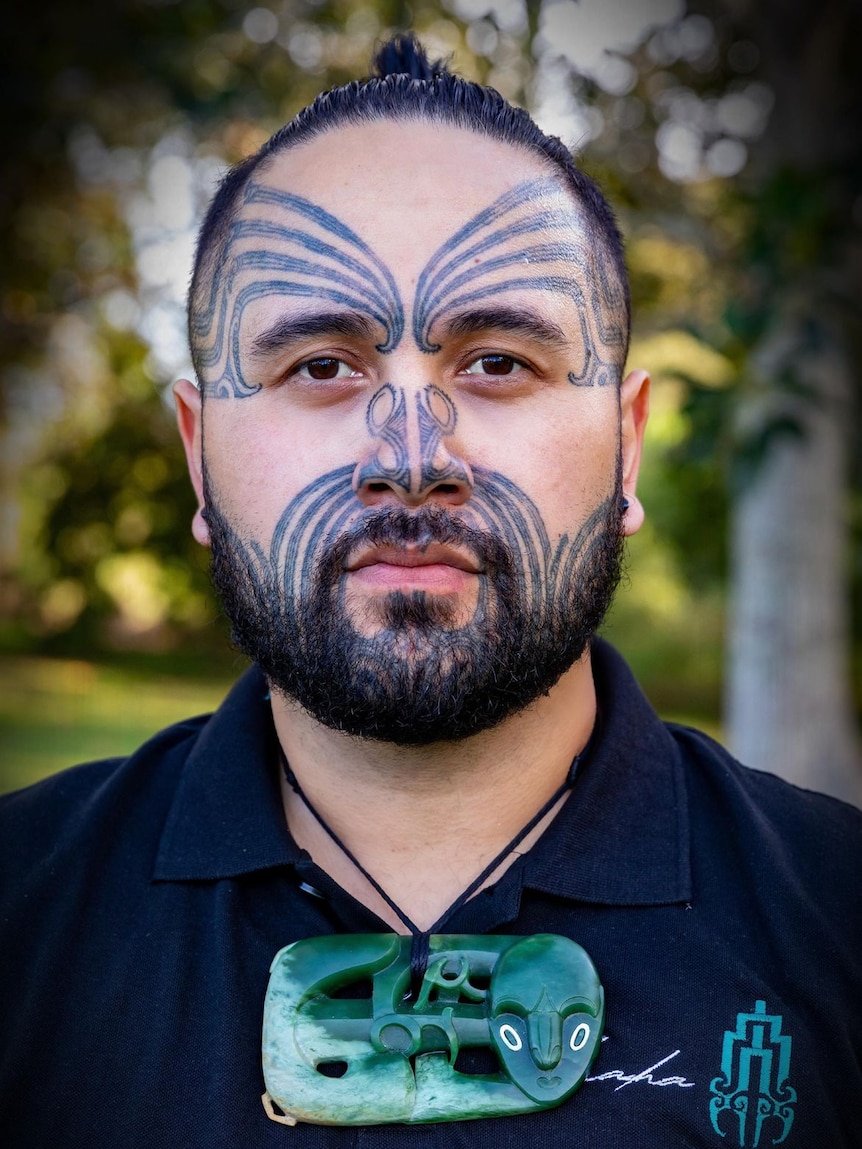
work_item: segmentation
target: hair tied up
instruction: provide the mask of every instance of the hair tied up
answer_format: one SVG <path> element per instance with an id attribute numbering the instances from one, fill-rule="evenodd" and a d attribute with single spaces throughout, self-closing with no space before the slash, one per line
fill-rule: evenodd
<path id="1" fill-rule="evenodd" d="M 372 62 L 375 76 L 384 79 L 389 76 L 406 74 L 413 79 L 424 81 L 430 81 L 442 75 L 448 75 L 449 71 L 444 60 L 430 61 L 424 48 L 412 32 L 397 34 L 377 49 Z"/>

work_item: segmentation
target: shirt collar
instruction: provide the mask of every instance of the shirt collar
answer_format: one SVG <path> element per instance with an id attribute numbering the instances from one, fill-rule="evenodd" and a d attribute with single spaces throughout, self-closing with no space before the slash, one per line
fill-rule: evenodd
<path id="1" fill-rule="evenodd" d="M 591 657 L 599 707 L 599 726 L 581 766 L 574 792 L 526 862 L 524 885 L 542 892 L 587 902 L 622 905 L 655 905 L 689 901 L 691 897 L 689 822 L 684 773 L 678 747 L 642 693 L 626 663 L 606 642 L 595 640 Z"/>
<path id="2" fill-rule="evenodd" d="M 253 666 L 240 678 L 217 711 L 205 721 L 184 764 L 161 840 L 154 871 L 156 880 L 209 880 L 232 877 L 294 862 L 303 856 L 287 830 L 279 786 L 277 743 L 268 698 L 268 686 L 261 672 Z"/>
<path id="3" fill-rule="evenodd" d="M 690 901 L 688 815 L 682 766 L 675 743 L 646 700 L 622 658 L 603 641 L 593 643 L 593 661 L 601 723 L 571 797 L 529 856 L 523 872 L 524 885 L 539 892 L 592 903 L 650 905 Z M 279 787 L 277 745 L 264 677 L 253 667 L 240 679 L 217 712 L 204 723 L 184 765 L 160 843 L 154 873 L 156 880 L 210 880 L 233 877 L 276 866 L 292 865 L 308 856 L 295 845 L 286 828 Z"/>

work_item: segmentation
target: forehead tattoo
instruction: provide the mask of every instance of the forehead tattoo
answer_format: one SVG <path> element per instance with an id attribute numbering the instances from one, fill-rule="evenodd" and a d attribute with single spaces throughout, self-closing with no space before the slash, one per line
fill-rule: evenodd
<path id="1" fill-rule="evenodd" d="M 505 316 L 500 326 L 517 330 L 517 308 L 499 305 L 507 293 L 531 289 L 565 296 L 575 302 L 579 328 L 569 342 L 577 359 L 567 376 L 575 386 L 618 384 L 625 350 L 625 290 L 585 213 L 554 177 L 522 182 L 476 214 L 437 249 L 419 275 L 414 299 L 412 335 L 420 349 L 430 354 L 440 350 L 440 335 L 458 330 L 459 318 L 465 331 L 481 317 Z M 214 397 L 243 398 L 262 389 L 243 373 L 241 336 L 248 306 L 260 299 L 294 298 L 332 305 L 327 316 L 284 320 L 252 341 L 252 359 L 285 344 L 291 336 L 337 330 L 344 334 L 373 330 L 381 353 L 395 349 L 404 334 L 404 307 L 392 272 L 361 237 L 333 214 L 303 197 L 279 190 L 253 179 L 245 188 L 237 218 L 232 222 L 225 260 L 213 271 L 206 300 L 193 317 L 192 329 L 198 348 L 206 394 Z"/>
<path id="2" fill-rule="evenodd" d="M 192 332 L 199 345 L 202 368 L 211 378 L 205 382 L 206 393 L 222 397 L 245 397 L 261 389 L 244 378 L 240 362 L 240 337 L 245 311 L 254 300 L 279 297 L 326 301 L 373 322 L 381 334 L 379 350 L 390 351 L 400 342 L 404 324 L 403 307 L 392 273 L 352 229 L 321 207 L 304 198 L 272 188 L 254 180 L 245 187 L 237 220 L 232 223 L 225 261 L 213 272 L 206 304 L 193 318 Z"/>
<path id="3" fill-rule="evenodd" d="M 427 351 L 440 350 L 431 336 L 440 317 L 472 307 L 510 291 L 531 289 L 565 295 L 576 303 L 584 358 L 569 375 L 570 382 L 581 385 L 615 383 L 613 358 L 621 359 L 625 336 L 618 316 L 625 302 L 622 284 L 613 284 L 601 254 L 596 252 L 592 232 L 585 214 L 555 178 L 520 183 L 473 217 L 435 252 L 418 278 L 413 315 L 413 332 L 418 346 Z"/>

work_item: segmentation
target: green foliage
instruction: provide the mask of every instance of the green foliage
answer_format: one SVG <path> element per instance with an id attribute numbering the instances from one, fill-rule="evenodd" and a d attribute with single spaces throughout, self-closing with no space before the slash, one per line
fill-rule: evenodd
<path id="1" fill-rule="evenodd" d="M 102 411 L 86 429 L 66 427 L 76 433 L 50 441 L 45 452 L 27 472 L 29 541 L 20 568 L 21 614 L 44 645 L 61 649 L 88 649 L 125 642 L 160 646 L 175 645 L 189 628 L 210 633 L 216 610 L 208 583 L 206 555 L 192 540 L 189 528 L 194 502 L 172 414 L 144 370 L 145 346 L 136 338 L 114 332 L 105 350 L 110 393 Z M 220 631 L 211 638 L 224 641 Z"/>
<path id="2" fill-rule="evenodd" d="M 725 480 L 729 459 L 727 417 L 730 404 L 727 391 L 705 387 L 690 377 L 681 376 L 686 388 L 680 410 L 686 435 L 656 459 L 656 493 L 650 504 L 650 513 L 658 533 L 672 545 L 681 573 L 691 585 L 706 588 L 724 583 L 727 566 L 727 536 L 728 492 Z"/>

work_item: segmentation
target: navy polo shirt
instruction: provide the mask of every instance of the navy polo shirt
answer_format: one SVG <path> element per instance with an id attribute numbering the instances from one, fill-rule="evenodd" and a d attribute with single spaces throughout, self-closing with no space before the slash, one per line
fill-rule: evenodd
<path id="1" fill-rule="evenodd" d="M 445 922 L 446 933 L 559 934 L 575 939 L 593 957 L 606 991 L 606 1036 L 587 1082 L 560 1107 L 537 1114 L 420 1126 L 329 1127 L 276 1125 L 263 1113 L 260 1050 L 262 1006 L 272 957 L 289 941 L 331 933 L 387 931 L 384 925 L 319 869 L 289 838 L 280 803 L 276 746 L 264 680 L 256 669 L 244 675 L 215 715 L 178 724 L 155 737 L 129 758 L 81 766 L 0 801 L 2 856 L 0 995 L 3 1041 L 0 1057 L 0 1142 L 11 1149 L 142 1149 L 467 1146 L 485 1149 L 557 1144 L 599 1149 L 742 1146 L 847 1147 L 862 1145 L 862 1048 L 860 1004 L 862 814 L 847 806 L 742 767 L 705 735 L 659 722 L 618 655 L 601 642 L 593 653 L 602 725 L 570 799 L 532 851 Z"/>

